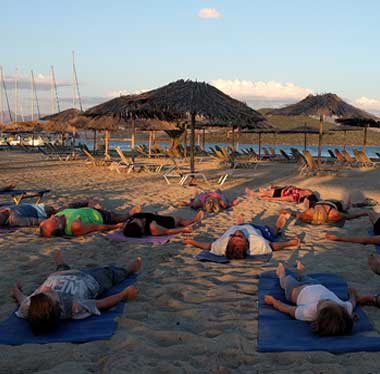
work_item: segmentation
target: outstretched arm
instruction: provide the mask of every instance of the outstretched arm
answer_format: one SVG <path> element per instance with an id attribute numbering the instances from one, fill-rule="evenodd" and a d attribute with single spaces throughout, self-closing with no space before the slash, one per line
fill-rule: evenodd
<path id="1" fill-rule="evenodd" d="M 124 224 L 122 223 L 114 224 L 110 225 L 102 224 L 85 224 L 80 221 L 80 220 L 76 220 L 72 223 L 71 227 L 71 231 L 74 236 L 78 236 L 87 234 L 92 232 L 101 231 L 107 231 L 112 230 L 118 228 L 122 228 Z"/>
<path id="2" fill-rule="evenodd" d="M 369 244 L 380 245 L 380 236 L 356 236 L 358 237 L 351 236 L 341 237 L 331 234 L 326 234 L 326 239 L 334 241 L 349 242 L 354 243 L 365 244 L 363 245 Z"/>
<path id="3" fill-rule="evenodd" d="M 211 244 L 213 243 L 201 242 L 191 239 L 187 239 L 187 238 L 183 240 L 183 243 L 186 244 L 192 245 L 198 248 L 205 250 L 211 250 Z"/>
<path id="4" fill-rule="evenodd" d="M 360 212 L 356 213 L 351 213 L 343 214 L 344 218 L 344 219 L 349 220 L 354 219 L 365 216 L 368 216 L 368 212 Z"/>
<path id="5" fill-rule="evenodd" d="M 102 299 L 96 300 L 96 307 L 100 310 L 104 309 L 108 309 L 114 306 L 123 300 L 132 300 L 136 298 L 137 294 L 138 291 L 136 287 L 133 286 L 129 286 L 119 293 L 113 295 Z"/>
<path id="6" fill-rule="evenodd" d="M 284 303 L 276 299 L 273 296 L 267 295 L 266 294 L 264 300 L 266 304 L 271 305 L 277 310 L 278 310 L 283 313 L 287 314 L 294 318 L 295 318 L 295 315 L 296 307 Z"/>
<path id="7" fill-rule="evenodd" d="M 170 229 L 163 227 L 154 222 L 153 221 L 150 225 L 150 229 L 152 236 L 170 235 L 174 235 L 180 233 L 187 233 L 192 232 L 192 227 L 190 226 L 181 227 Z"/>

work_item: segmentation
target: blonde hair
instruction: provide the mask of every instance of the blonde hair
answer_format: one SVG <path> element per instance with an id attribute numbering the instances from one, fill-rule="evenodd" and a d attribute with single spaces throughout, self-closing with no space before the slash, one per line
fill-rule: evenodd
<path id="1" fill-rule="evenodd" d="M 219 200 L 217 198 L 213 197 L 210 197 L 206 199 L 204 203 L 204 210 L 209 213 L 218 213 L 220 210 Z"/>

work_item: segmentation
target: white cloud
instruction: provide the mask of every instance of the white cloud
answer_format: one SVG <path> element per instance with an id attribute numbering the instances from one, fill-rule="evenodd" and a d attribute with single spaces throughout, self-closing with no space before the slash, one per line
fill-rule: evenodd
<path id="1" fill-rule="evenodd" d="M 50 76 L 46 76 L 40 73 L 35 74 L 34 78 L 36 90 L 47 91 L 51 89 L 51 81 Z M 26 89 L 30 90 L 31 80 L 31 76 L 24 76 L 18 75 L 18 88 L 21 90 Z M 5 76 L 4 79 L 7 89 L 14 90 L 15 84 L 16 76 Z M 60 80 L 56 80 L 57 87 L 67 87 L 72 85 L 72 81 Z"/>
<path id="2" fill-rule="evenodd" d="M 198 13 L 198 17 L 208 19 L 218 19 L 222 18 L 222 16 L 217 9 L 213 8 L 202 8 Z"/>
<path id="3" fill-rule="evenodd" d="M 355 100 L 355 105 L 361 108 L 362 109 L 369 111 L 380 111 L 380 99 L 373 99 L 362 96 L 363 97 L 360 97 Z"/>
<path id="4" fill-rule="evenodd" d="M 112 98 L 122 96 L 129 95 L 130 93 L 129 91 L 125 90 L 112 90 L 114 91 L 107 92 L 106 95 L 107 98 Z"/>
<path id="5" fill-rule="evenodd" d="M 290 101 L 293 100 L 298 100 L 302 99 L 313 92 L 311 89 L 300 87 L 292 83 L 285 83 L 285 84 L 274 81 L 262 82 L 264 81 L 234 80 L 227 80 L 219 79 L 211 82 L 211 84 L 227 94 L 234 97 L 245 100 L 282 100 Z"/>

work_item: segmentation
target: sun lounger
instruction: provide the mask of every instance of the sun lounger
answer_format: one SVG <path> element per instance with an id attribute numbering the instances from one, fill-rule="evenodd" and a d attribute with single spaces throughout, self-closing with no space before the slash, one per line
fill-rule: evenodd
<path id="1" fill-rule="evenodd" d="M 327 166 L 323 164 L 319 166 L 317 162 L 314 159 L 310 152 L 306 150 L 305 152 L 304 150 L 304 156 L 306 160 L 307 164 L 307 166 L 305 170 L 306 173 L 310 175 L 321 175 L 322 173 L 329 174 L 337 174 L 339 169 L 337 167 L 333 167 L 333 165 L 329 166 Z"/>
<path id="2" fill-rule="evenodd" d="M 2 191 L 0 192 L 0 196 L 11 196 L 12 199 L 16 205 L 20 204 L 21 201 L 28 198 L 37 198 L 35 203 L 39 203 L 42 198 L 44 194 L 50 192 L 50 190 L 46 189 L 29 189 L 25 190 L 17 189 L 18 190 L 15 189 L 7 191 Z"/>

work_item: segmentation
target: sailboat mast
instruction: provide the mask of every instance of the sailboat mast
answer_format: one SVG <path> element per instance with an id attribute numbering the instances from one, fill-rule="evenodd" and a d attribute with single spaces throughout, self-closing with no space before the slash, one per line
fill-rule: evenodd
<path id="1" fill-rule="evenodd" d="M 78 99 L 80 110 L 83 111 L 82 103 L 80 94 L 79 85 L 76 69 L 75 64 L 75 53 L 76 52 L 72 51 L 72 55 L 73 71 L 73 109 L 75 106 L 75 97 L 79 98 Z"/>
<path id="2" fill-rule="evenodd" d="M 14 83 L 14 98 L 15 104 L 14 102 L 15 107 L 14 112 L 15 116 L 15 120 L 17 123 L 18 117 L 18 70 L 16 67 L 16 71 Z"/>
<path id="3" fill-rule="evenodd" d="M 11 112 L 9 100 L 8 95 L 4 78 L 3 72 L 3 68 L 4 67 L 0 66 L 0 76 L 2 84 L 3 90 L 7 105 L 9 117 L 11 122 L 13 122 L 12 114 Z"/>
<path id="4" fill-rule="evenodd" d="M 38 99 L 36 89 L 35 83 L 33 70 L 31 70 L 31 74 L 32 84 L 34 99 L 36 104 L 37 114 L 37 119 L 40 119 L 40 112 Z"/>
<path id="5" fill-rule="evenodd" d="M 31 121 L 34 121 L 34 107 L 35 107 L 33 91 L 33 79 L 31 75 L 30 86 L 31 103 Z"/>
<path id="6" fill-rule="evenodd" d="M 51 72 L 53 88 L 53 97 L 55 94 L 56 104 L 57 112 L 60 112 L 60 108 L 58 95 L 56 83 L 54 70 L 54 66 L 52 64 L 51 68 Z"/>

